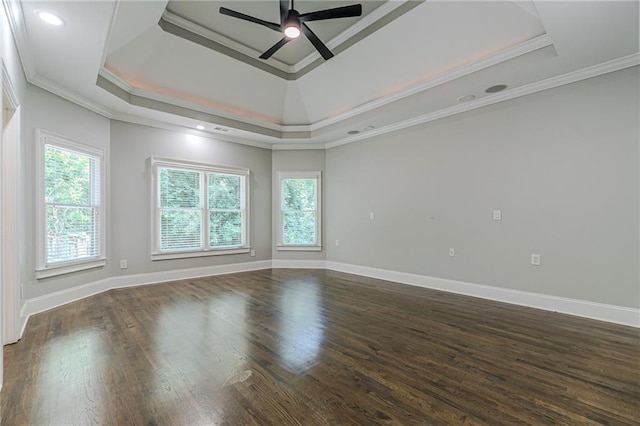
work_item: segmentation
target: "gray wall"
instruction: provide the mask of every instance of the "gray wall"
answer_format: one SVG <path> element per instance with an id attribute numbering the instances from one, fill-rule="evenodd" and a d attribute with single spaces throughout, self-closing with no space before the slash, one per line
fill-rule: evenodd
<path id="1" fill-rule="evenodd" d="M 109 144 L 110 140 L 108 119 L 41 89 L 29 84 L 26 91 L 22 111 L 22 139 L 25 145 L 23 162 L 25 181 L 24 201 L 25 205 L 25 253 L 25 298 L 31 298 L 96 281 L 110 276 L 108 267 L 99 268 L 40 280 L 35 280 L 36 256 L 36 237 L 35 233 L 36 223 L 35 213 L 36 207 L 35 190 L 36 158 L 36 129 L 40 128 L 47 131 L 103 149 L 105 153 L 106 179 L 109 183 Z M 109 205 L 107 202 L 107 239 L 106 244 L 107 256 L 110 260 Z M 107 184 L 107 200 L 109 195 L 109 185 Z"/>
<path id="2" fill-rule="evenodd" d="M 271 259 L 271 150 L 220 141 L 209 138 L 116 121 L 111 121 L 111 208 L 112 216 L 110 233 L 112 245 L 110 261 L 112 276 L 172 270 Z M 151 261 L 150 206 L 150 173 L 147 160 L 152 156 L 247 168 L 251 169 L 250 222 L 250 244 L 257 254 L 254 258 L 247 254 L 225 255 L 194 258 Z M 121 270 L 118 263 L 122 259 L 128 260 L 128 269 Z"/>
<path id="3" fill-rule="evenodd" d="M 633 68 L 534 94 L 409 129 L 328 150 L 326 180 L 326 225 L 328 241 L 340 240 L 340 246 L 328 245 L 327 260 L 630 307 L 640 307 L 639 282 L 639 145 L 638 67 Z M 530 266 L 530 253 L 541 253 L 542 266 Z M 502 209 L 503 221 L 492 221 L 493 209 Z M 456 249 L 456 257 L 448 256 L 450 246 Z M 369 212 L 375 212 L 375 220 L 369 220 Z"/>
<path id="4" fill-rule="evenodd" d="M 272 192 L 273 196 L 272 201 L 273 209 L 272 213 L 273 217 L 272 232 L 273 236 L 272 240 L 272 259 L 278 259 L 301 260 L 326 260 L 326 238 L 325 221 L 326 210 L 325 201 L 326 197 L 325 184 L 325 150 L 310 150 L 284 151 L 274 150 L 272 154 L 273 186 Z M 321 183 L 322 231 L 321 237 L 322 245 L 322 251 L 278 251 L 276 245 L 277 245 L 278 225 L 278 216 L 279 212 L 277 202 L 278 185 L 277 178 L 277 173 L 283 171 L 322 171 Z"/>

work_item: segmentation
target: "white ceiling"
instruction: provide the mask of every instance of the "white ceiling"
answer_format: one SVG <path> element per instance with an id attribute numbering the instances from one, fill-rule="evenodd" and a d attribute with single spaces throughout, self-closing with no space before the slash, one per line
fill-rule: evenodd
<path id="1" fill-rule="evenodd" d="M 364 17 L 314 22 L 312 29 L 337 55 L 325 62 L 304 37 L 288 43 L 264 65 L 254 59 L 282 37 L 270 29 L 218 14 L 220 5 L 272 22 L 278 22 L 278 1 L 170 1 L 43 1 L 5 2 L 28 81 L 111 118 L 170 127 L 183 126 L 192 129 L 199 123 L 223 139 L 269 147 L 329 147 L 616 70 L 640 64 L 637 1 L 401 1 L 364 1 Z M 300 13 L 357 3 L 353 1 L 297 0 L 295 4 Z M 33 12 L 38 9 L 51 10 L 64 18 L 67 26 L 55 28 L 42 23 Z M 161 19 L 184 28 L 204 41 L 195 42 L 160 28 Z M 483 90 L 499 83 L 509 87 L 501 93 L 487 94 Z M 476 96 L 469 102 L 457 101 L 464 95 Z M 211 40 L 224 48 L 207 48 Z"/>

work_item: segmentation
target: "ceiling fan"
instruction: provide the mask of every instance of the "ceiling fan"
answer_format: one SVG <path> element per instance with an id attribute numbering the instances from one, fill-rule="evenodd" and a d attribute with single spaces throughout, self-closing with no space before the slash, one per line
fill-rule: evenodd
<path id="1" fill-rule="evenodd" d="M 334 55 L 327 47 L 306 24 L 306 22 L 359 16 L 362 16 L 362 8 L 361 4 L 352 5 L 322 10 L 308 13 L 300 14 L 294 7 L 294 1 L 291 0 L 291 8 L 288 10 L 289 0 L 280 0 L 280 24 L 273 23 L 222 7 L 219 10 L 221 14 L 233 17 L 262 25 L 275 31 L 283 33 L 284 37 L 260 56 L 261 59 L 268 59 L 277 51 L 287 43 L 292 40 L 298 37 L 302 32 L 309 40 L 325 60 L 331 59 Z"/>

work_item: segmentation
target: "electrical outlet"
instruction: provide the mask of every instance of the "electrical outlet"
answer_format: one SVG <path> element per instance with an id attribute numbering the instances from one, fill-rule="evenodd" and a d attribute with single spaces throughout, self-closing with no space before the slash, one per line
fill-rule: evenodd
<path id="1" fill-rule="evenodd" d="M 501 210 L 493 210 L 493 220 L 496 221 L 500 221 L 502 219 L 501 214 Z"/>
<path id="2" fill-rule="evenodd" d="M 340 242 L 337 238 L 335 241 L 335 245 L 336 247 L 340 246 Z"/>
<path id="3" fill-rule="evenodd" d="M 127 269 L 128 267 L 128 261 L 126 260 L 120 260 L 120 269 Z"/>
<path id="4" fill-rule="evenodd" d="M 449 256 L 453 256 L 451 257 L 455 256 L 455 249 L 453 248 L 449 248 Z"/>
<path id="5" fill-rule="evenodd" d="M 539 254 L 531 254 L 531 265 L 538 266 L 542 265 L 541 264 L 541 255 Z"/>
<path id="6" fill-rule="evenodd" d="M 255 257 L 255 250 L 253 249 L 251 250 L 250 251 L 250 255 L 251 257 Z"/>

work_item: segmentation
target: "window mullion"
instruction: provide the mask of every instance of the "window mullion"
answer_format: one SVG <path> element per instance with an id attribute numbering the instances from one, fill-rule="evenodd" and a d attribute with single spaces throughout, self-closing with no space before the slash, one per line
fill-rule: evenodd
<path id="1" fill-rule="evenodd" d="M 208 174 L 203 171 L 199 172 L 200 176 L 200 200 L 201 222 L 201 226 L 202 246 L 205 251 L 210 249 L 209 233 L 210 219 L 208 201 Z"/>

